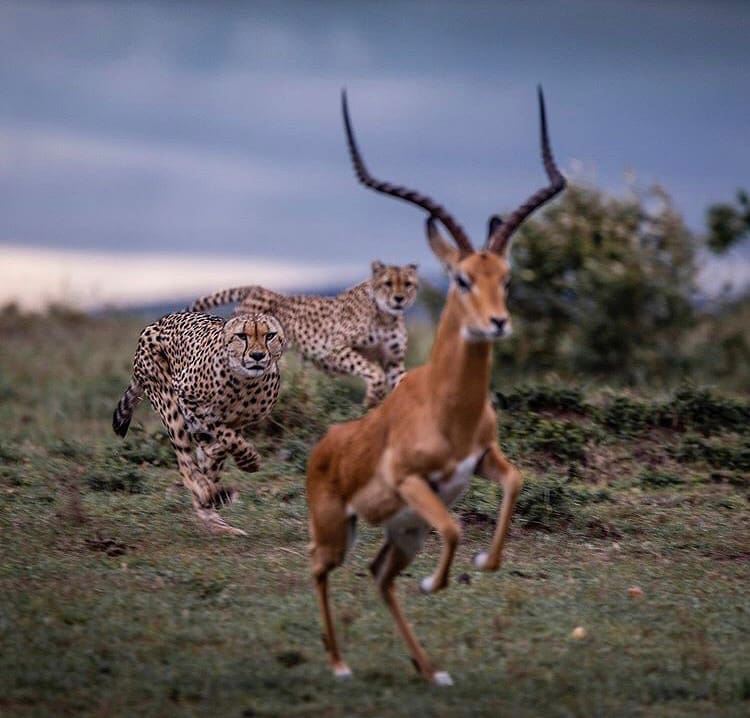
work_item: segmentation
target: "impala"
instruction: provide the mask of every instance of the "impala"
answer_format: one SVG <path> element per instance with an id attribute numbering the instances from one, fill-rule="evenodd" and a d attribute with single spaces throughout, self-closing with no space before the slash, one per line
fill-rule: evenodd
<path id="1" fill-rule="evenodd" d="M 426 225 L 429 246 L 450 275 L 450 286 L 428 363 L 407 373 L 383 403 L 359 419 L 332 426 L 311 453 L 307 469 L 312 571 L 325 630 L 324 641 L 335 676 L 348 677 L 352 673 L 342 658 L 335 635 L 328 594 L 328 573 L 341 564 L 354 539 L 357 517 L 385 528 L 385 541 L 371 565 L 372 575 L 420 674 L 437 685 L 452 685 L 449 673 L 435 669 L 404 616 L 396 597 L 394 579 L 413 561 L 431 527 L 439 533 L 443 548 L 435 571 L 419 583 L 425 594 L 445 588 L 462 529 L 449 508 L 463 495 L 473 474 L 499 484 L 504 489 L 496 527 L 489 549 L 476 555 L 474 565 L 484 571 L 497 571 L 522 478 L 500 449 L 497 440 L 496 414 L 488 398 L 492 343 L 512 331 L 506 300 L 510 270 L 508 253 L 512 234 L 531 213 L 563 190 L 566 181 L 554 163 L 548 139 L 543 95 L 539 87 L 542 158 L 550 184 L 532 195 L 504 221 L 493 215 L 483 250 L 476 252 L 463 229 L 443 207 L 415 191 L 373 179 L 364 164 L 353 133 L 345 93 L 342 97 L 342 109 L 350 154 L 359 181 L 371 189 L 412 203 L 430 213 Z M 438 232 L 437 219 L 450 232 L 455 244 L 450 243 Z"/>

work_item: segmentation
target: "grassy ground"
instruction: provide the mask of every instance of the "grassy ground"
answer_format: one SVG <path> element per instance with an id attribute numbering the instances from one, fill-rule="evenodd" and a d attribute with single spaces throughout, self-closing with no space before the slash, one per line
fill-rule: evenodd
<path id="1" fill-rule="evenodd" d="M 436 689 L 418 679 L 367 574 L 367 564 L 377 550 L 380 531 L 364 528 L 349 563 L 333 575 L 333 596 L 345 654 L 356 676 L 349 683 L 335 683 L 326 666 L 317 609 L 308 576 L 303 469 L 308 447 L 331 420 L 356 415 L 360 386 L 287 366 L 283 399 L 257 436 L 267 462 L 261 473 L 249 477 L 230 467 L 223 479 L 240 487 L 242 502 L 225 510 L 231 522 L 249 531 L 248 539 L 207 538 L 194 521 L 185 491 L 173 489 L 177 471 L 153 413 L 143 405 L 130 441 L 121 442 L 110 433 L 110 414 L 126 382 L 139 325 L 126 319 L 83 319 L 61 313 L 46 320 L 7 316 L 0 322 L 0 715 L 173 716 L 627 716 L 746 715 L 750 707 L 750 608 L 747 597 L 750 551 L 748 402 L 690 389 L 668 395 L 630 396 L 552 386 L 503 387 L 501 442 L 523 469 L 526 481 L 502 570 L 491 576 L 473 570 L 469 558 L 489 541 L 498 497 L 495 489 L 478 480 L 458 508 L 466 531 L 448 590 L 433 597 L 419 595 L 416 580 L 430 571 L 439 551 L 434 536 L 399 585 L 406 609 L 434 660 L 456 680 L 453 689 Z M 580 625 L 586 637 L 571 636 Z"/>

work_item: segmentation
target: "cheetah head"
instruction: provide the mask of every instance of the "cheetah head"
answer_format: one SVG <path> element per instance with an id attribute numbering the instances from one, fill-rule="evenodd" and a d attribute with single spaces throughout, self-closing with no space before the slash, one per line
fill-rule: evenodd
<path id="1" fill-rule="evenodd" d="M 372 282 L 374 299 L 376 304 L 381 311 L 398 316 L 415 301 L 418 287 L 417 264 L 412 264 L 399 266 L 393 265 L 386 265 L 377 260 L 372 262 Z"/>
<path id="2" fill-rule="evenodd" d="M 277 319 L 271 315 L 261 314 L 253 315 L 243 314 L 230 319 L 225 323 L 223 336 L 227 349 L 227 354 L 230 368 L 234 373 L 253 378 L 262 376 L 277 362 L 283 352 L 286 343 L 283 330 Z"/>

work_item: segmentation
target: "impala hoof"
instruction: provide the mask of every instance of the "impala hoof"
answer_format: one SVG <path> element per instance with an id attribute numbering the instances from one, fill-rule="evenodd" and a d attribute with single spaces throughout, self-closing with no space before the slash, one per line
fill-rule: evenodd
<path id="1" fill-rule="evenodd" d="M 352 671 L 346 664 L 342 663 L 333 667 L 333 672 L 335 677 L 340 680 L 346 680 L 352 678 Z"/>
<path id="2" fill-rule="evenodd" d="M 421 580 L 419 585 L 421 593 L 428 594 L 432 593 L 435 589 L 435 581 L 433 576 L 428 576 Z"/>
<path id="3" fill-rule="evenodd" d="M 444 671 L 438 671 L 433 674 L 431 682 L 438 686 L 452 686 L 453 682 L 451 677 L 448 672 Z"/>
<path id="4" fill-rule="evenodd" d="M 475 556 L 473 561 L 476 568 L 483 570 L 487 567 L 489 556 L 486 551 L 482 551 Z"/>

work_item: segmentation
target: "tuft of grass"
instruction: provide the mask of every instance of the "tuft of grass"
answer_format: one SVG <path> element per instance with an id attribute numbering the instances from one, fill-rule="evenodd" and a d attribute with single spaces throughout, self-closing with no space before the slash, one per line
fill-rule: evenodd
<path id="1" fill-rule="evenodd" d="M 551 477 L 546 477 L 541 479 L 530 481 L 526 481 L 517 501 L 516 510 L 524 526 L 551 531 L 571 522 L 575 517 L 575 506 L 572 495 L 564 483 Z"/>
<path id="2" fill-rule="evenodd" d="M 143 475 L 136 467 L 109 459 L 97 463 L 86 470 L 83 475 L 83 481 L 91 490 L 101 492 L 124 492 L 132 494 L 146 493 L 146 488 Z"/>
<path id="3" fill-rule="evenodd" d="M 176 467 L 177 463 L 174 450 L 170 442 L 166 430 L 162 427 L 152 431 L 145 431 L 137 427 L 132 427 L 124 441 L 120 446 L 114 449 L 114 454 L 120 457 L 124 461 L 138 465 L 145 464 L 161 467 Z"/>
<path id="4" fill-rule="evenodd" d="M 6 441 L 0 441 L 0 461 L 7 463 L 16 463 L 20 462 L 22 458 L 22 454 L 17 447 Z"/>
<path id="5" fill-rule="evenodd" d="M 640 473 L 639 480 L 640 485 L 646 488 L 661 488 L 681 485 L 685 483 L 684 478 L 673 473 L 665 471 L 661 471 L 649 468 Z"/>

